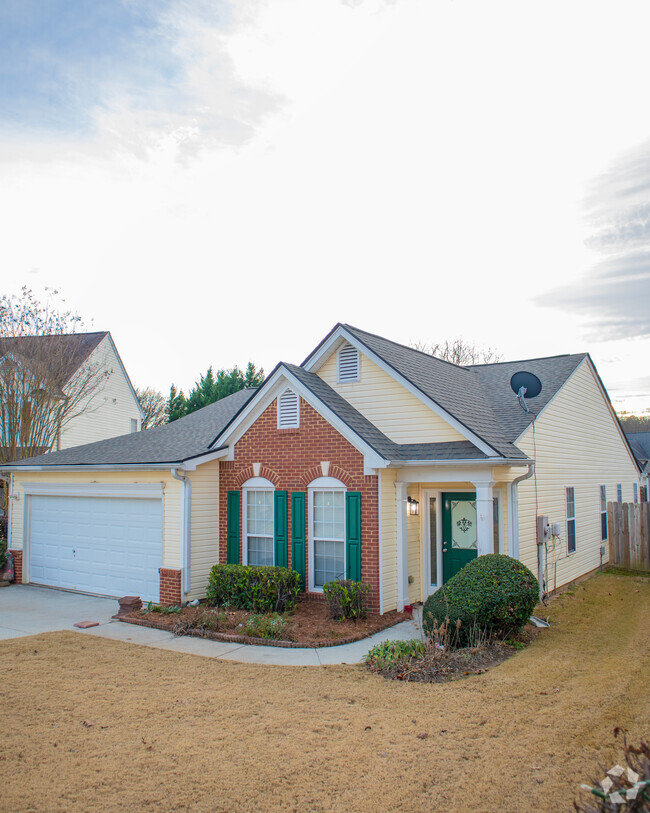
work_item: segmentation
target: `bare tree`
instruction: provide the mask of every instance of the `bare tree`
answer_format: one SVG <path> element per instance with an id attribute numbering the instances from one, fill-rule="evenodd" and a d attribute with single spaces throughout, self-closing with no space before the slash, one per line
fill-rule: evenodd
<path id="1" fill-rule="evenodd" d="M 48 292 L 49 300 L 42 304 L 26 286 L 19 296 L 0 295 L 0 463 L 31 456 L 52 450 L 62 428 L 72 419 L 95 408 L 94 401 L 112 371 L 89 359 L 94 347 L 86 334 L 77 331 L 84 326 L 79 316 L 69 310 L 60 310 L 56 301 L 57 291 Z"/>
<path id="2" fill-rule="evenodd" d="M 495 363 L 502 360 L 502 356 L 495 348 L 482 346 L 470 343 L 459 337 L 452 340 L 434 343 L 427 343 L 420 340 L 411 343 L 413 348 L 460 366 Z"/>
<path id="3" fill-rule="evenodd" d="M 163 424 L 167 422 L 166 407 L 166 400 L 160 392 L 150 387 L 143 388 L 145 389 L 136 388 L 136 393 L 143 412 L 142 429 L 149 429 Z"/>

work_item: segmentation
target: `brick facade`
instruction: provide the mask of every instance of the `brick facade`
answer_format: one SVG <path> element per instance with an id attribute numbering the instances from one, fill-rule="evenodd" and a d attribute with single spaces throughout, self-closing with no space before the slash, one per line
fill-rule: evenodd
<path id="1" fill-rule="evenodd" d="M 300 428 L 278 430 L 275 400 L 237 442 L 235 448 L 235 460 L 222 462 L 220 468 L 220 526 L 219 537 L 220 561 L 225 564 L 227 556 L 226 540 L 227 492 L 241 489 L 243 483 L 254 476 L 253 463 L 261 463 L 259 475 L 271 481 L 277 490 L 288 490 L 288 564 L 291 568 L 291 492 L 306 492 L 308 483 L 322 475 L 321 461 L 330 462 L 328 476 L 341 480 L 349 490 L 361 492 L 361 555 L 362 581 L 371 585 L 369 604 L 374 611 L 379 611 L 379 565 L 378 478 L 374 475 L 364 475 L 363 455 L 358 451 L 305 401 L 300 398 Z M 240 563 L 242 559 L 243 531 L 241 527 L 243 511 L 240 511 Z"/>
<path id="2" fill-rule="evenodd" d="M 181 589 L 181 570 L 170 568 L 159 568 L 160 580 L 160 604 L 168 606 L 179 606 L 182 600 Z"/>
<path id="3" fill-rule="evenodd" d="M 14 559 L 14 582 L 17 584 L 22 584 L 22 574 L 23 552 L 22 550 L 10 549 Z"/>

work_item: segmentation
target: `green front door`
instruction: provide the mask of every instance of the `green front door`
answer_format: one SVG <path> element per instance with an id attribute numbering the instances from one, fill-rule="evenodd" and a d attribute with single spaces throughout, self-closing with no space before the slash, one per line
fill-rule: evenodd
<path id="1" fill-rule="evenodd" d="M 443 581 L 446 582 L 466 564 L 477 556 L 477 531 L 476 498 L 475 493 L 443 493 L 443 545 Z"/>

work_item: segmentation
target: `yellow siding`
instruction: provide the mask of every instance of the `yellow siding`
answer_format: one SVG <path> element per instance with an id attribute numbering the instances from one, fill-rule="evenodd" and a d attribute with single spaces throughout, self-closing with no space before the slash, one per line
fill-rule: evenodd
<path id="1" fill-rule="evenodd" d="M 398 443 L 435 442 L 457 441 L 465 439 L 461 434 L 363 354 L 360 354 L 360 382 L 337 383 L 337 354 L 333 353 L 327 361 L 318 371 L 319 376 L 365 416 L 392 440 Z"/>
<path id="2" fill-rule="evenodd" d="M 519 484 L 519 533 L 520 559 L 537 574 L 536 515 L 547 515 L 550 523 L 561 522 L 561 536 L 555 548 L 549 555 L 549 588 L 553 588 L 556 562 L 558 587 L 597 567 L 600 563 L 599 550 L 601 542 L 600 509 L 600 485 L 606 485 L 608 501 L 616 500 L 616 484 L 623 483 L 623 501 L 633 501 L 633 483 L 638 481 L 638 472 L 586 359 L 536 421 L 534 436 L 532 429 L 528 429 L 517 442 L 518 447 L 536 459 L 536 476 Z M 567 554 L 565 487 L 575 487 L 576 553 Z"/>
<path id="3" fill-rule="evenodd" d="M 18 495 L 18 499 L 12 502 L 11 546 L 16 549 L 23 550 L 23 539 L 25 504 L 25 498 L 22 486 L 22 482 L 55 483 L 59 484 L 70 483 L 102 483 L 117 484 L 140 483 L 163 483 L 163 509 L 164 513 L 163 532 L 163 566 L 174 568 L 180 567 L 180 526 L 181 504 L 181 483 L 173 479 L 169 472 L 140 472 L 94 472 L 90 475 L 83 472 L 38 472 L 23 474 L 14 474 L 14 493 Z"/>
<path id="4" fill-rule="evenodd" d="M 58 448 L 62 449 L 122 435 L 130 432 L 130 419 L 135 418 L 140 424 L 140 413 L 138 405 L 109 339 L 105 337 L 90 357 L 90 363 L 104 370 L 112 370 L 111 375 L 85 404 L 83 413 L 73 418 L 63 428 L 60 434 Z"/>
<path id="5" fill-rule="evenodd" d="M 422 577 L 421 570 L 422 566 L 421 529 L 422 518 L 421 514 L 417 516 L 407 516 L 407 537 L 408 571 L 409 580 L 408 589 L 409 602 L 414 603 L 423 599 L 422 590 Z M 421 502 L 420 487 L 416 484 L 408 486 L 407 495 Z"/>
<path id="6" fill-rule="evenodd" d="M 204 597 L 211 567 L 218 562 L 219 544 L 219 460 L 199 466 L 196 471 L 189 473 L 192 489 L 191 538 L 191 590 L 187 598 L 191 599 Z"/>
<path id="7" fill-rule="evenodd" d="M 395 470 L 380 470 L 381 508 L 382 556 L 383 611 L 387 612 L 396 609 L 397 605 L 397 547 L 396 543 L 397 535 L 395 483 L 396 475 Z"/>

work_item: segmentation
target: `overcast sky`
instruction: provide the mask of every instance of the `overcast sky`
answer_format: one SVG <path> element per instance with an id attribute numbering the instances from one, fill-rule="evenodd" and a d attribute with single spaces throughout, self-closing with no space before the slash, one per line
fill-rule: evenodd
<path id="1" fill-rule="evenodd" d="M 405 343 L 458 337 L 497 348 L 506 360 L 589 350 L 618 409 L 650 409 L 650 48 L 650 6 L 646 0 L 525 3 L 517 0 L 162 0 L 4 0 L 0 5 L 0 198 L 2 294 L 54 286 L 96 330 L 110 330 L 134 383 L 168 392 L 171 382 L 186 389 L 211 363 L 216 368 L 253 362 L 269 371 L 280 360 L 299 363 L 339 320 Z"/>

